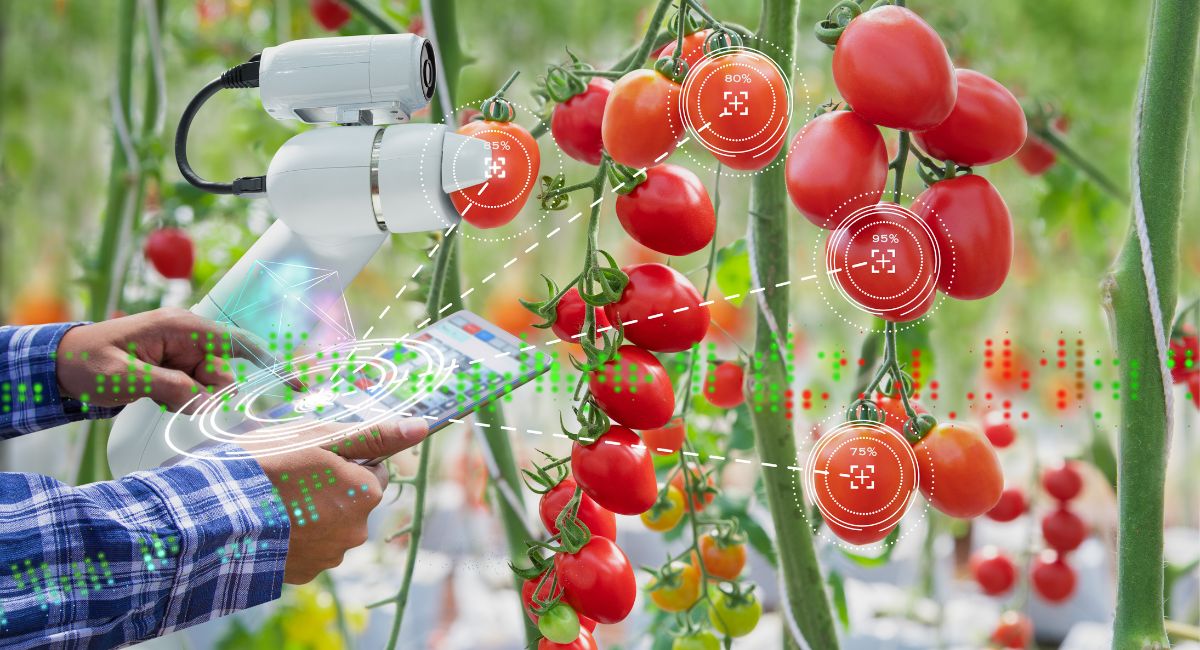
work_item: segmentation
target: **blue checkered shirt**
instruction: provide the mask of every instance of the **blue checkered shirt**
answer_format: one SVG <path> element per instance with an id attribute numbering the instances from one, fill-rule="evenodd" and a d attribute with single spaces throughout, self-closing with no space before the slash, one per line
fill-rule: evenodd
<path id="1" fill-rule="evenodd" d="M 281 592 L 290 524 L 271 484 L 254 459 L 212 461 L 191 458 L 175 465 L 76 488 L 40 474 L 0 473 L 0 648 L 112 648 L 158 636 L 277 598 Z M 0 327 L 0 437 L 6 438 L 90 417 L 110 417 L 114 410 L 91 408 L 59 394 L 54 355 L 62 335 L 76 323 L 28 327 Z"/>

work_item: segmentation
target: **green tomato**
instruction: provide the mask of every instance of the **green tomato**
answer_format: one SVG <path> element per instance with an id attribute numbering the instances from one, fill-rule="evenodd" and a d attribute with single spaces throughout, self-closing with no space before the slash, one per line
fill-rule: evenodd
<path id="1" fill-rule="evenodd" d="M 720 642 L 714 634 L 706 630 L 702 630 L 693 634 L 676 638 L 673 642 L 671 648 L 673 650 L 720 650 L 721 646 Z"/>
<path id="2" fill-rule="evenodd" d="M 762 609 L 761 604 L 753 593 L 745 594 L 739 600 L 735 600 L 720 590 L 713 588 L 710 593 L 711 604 L 709 608 L 709 620 L 715 629 L 726 636 L 739 637 L 746 635 L 754 629 L 761 615 Z"/>
<path id="3" fill-rule="evenodd" d="M 559 602 L 539 617 L 538 624 L 539 630 L 544 637 L 557 644 L 568 644 L 574 642 L 580 634 L 580 623 L 576 612 L 566 603 Z"/>

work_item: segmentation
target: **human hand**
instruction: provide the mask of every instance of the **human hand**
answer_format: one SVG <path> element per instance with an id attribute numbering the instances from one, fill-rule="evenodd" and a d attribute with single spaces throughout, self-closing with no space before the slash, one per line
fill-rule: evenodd
<path id="1" fill-rule="evenodd" d="M 428 435 L 428 426 L 425 420 L 414 418 L 388 421 L 366 429 L 354 429 L 340 423 L 329 423 L 317 426 L 302 436 L 316 438 L 327 437 L 339 428 L 348 428 L 347 434 L 336 441 L 302 450 L 257 457 L 258 462 L 277 490 L 291 522 L 289 543 L 283 580 L 290 584 L 306 584 L 323 571 L 340 565 L 345 552 L 367 542 L 367 515 L 381 500 L 389 479 L 386 466 L 365 467 L 355 462 L 394 454 L 416 445 Z M 267 444 L 248 442 L 241 446 L 248 451 L 261 454 L 269 449 Z"/>

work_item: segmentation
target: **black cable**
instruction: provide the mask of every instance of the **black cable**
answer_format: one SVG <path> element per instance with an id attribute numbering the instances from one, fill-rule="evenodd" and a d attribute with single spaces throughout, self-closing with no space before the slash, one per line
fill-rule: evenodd
<path id="1" fill-rule="evenodd" d="M 213 182 L 200 177 L 192 168 L 187 157 L 187 140 L 192 121 L 206 101 L 223 89 L 230 88 L 250 88 L 258 86 L 259 76 L 259 56 L 257 54 L 247 62 L 231 68 L 202 88 L 192 99 L 182 113 L 175 137 L 175 153 L 177 164 L 182 175 L 190 184 L 203 191 L 215 194 L 235 194 L 260 193 L 265 191 L 265 176 L 241 177 L 230 183 Z"/>

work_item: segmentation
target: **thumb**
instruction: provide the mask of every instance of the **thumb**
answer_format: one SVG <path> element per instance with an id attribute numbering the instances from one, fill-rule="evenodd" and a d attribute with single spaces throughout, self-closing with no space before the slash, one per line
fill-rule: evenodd
<path id="1" fill-rule="evenodd" d="M 348 459 L 373 459 L 393 455 L 418 444 L 428 435 L 428 423 L 423 419 L 415 418 L 389 420 L 366 428 L 359 429 L 349 436 L 328 444 L 323 447 Z"/>

